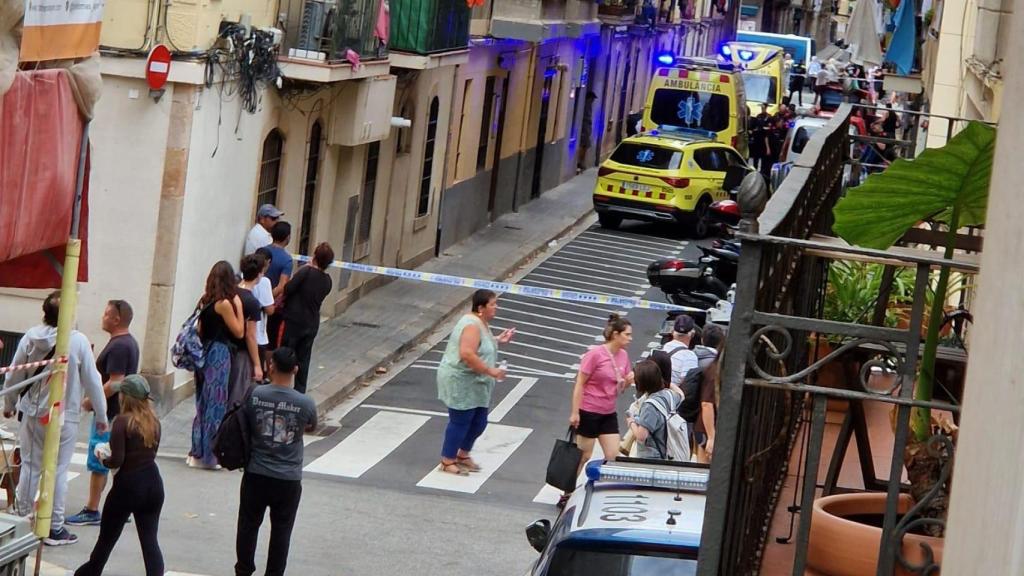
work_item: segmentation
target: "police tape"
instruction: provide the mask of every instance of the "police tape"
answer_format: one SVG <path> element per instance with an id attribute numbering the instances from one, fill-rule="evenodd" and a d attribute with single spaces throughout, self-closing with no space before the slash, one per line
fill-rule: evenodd
<path id="1" fill-rule="evenodd" d="M 403 269 L 346 262 L 335 260 L 330 267 L 357 272 L 386 276 L 408 280 L 440 284 L 451 286 L 479 289 L 487 289 L 495 292 L 566 301 L 608 305 L 623 308 L 638 308 L 659 311 L 705 312 L 707 310 L 645 300 L 640 298 L 520 285 L 512 283 L 477 279 Z M 293 255 L 298 261 L 307 262 L 311 259 L 307 256 Z"/>
<path id="2" fill-rule="evenodd" d="M 55 358 L 5 367 L 0 367 L 0 375 L 15 372 L 40 368 L 46 366 L 57 363 L 66 363 L 66 357 L 62 357 L 60 358 Z"/>

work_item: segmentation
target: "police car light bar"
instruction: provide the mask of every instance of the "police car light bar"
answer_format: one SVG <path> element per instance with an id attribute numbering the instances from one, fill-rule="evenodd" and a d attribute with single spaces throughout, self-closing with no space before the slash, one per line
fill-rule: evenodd
<path id="1" fill-rule="evenodd" d="M 587 478 L 594 482 L 620 482 L 649 487 L 706 493 L 708 481 L 708 470 L 702 469 L 686 469 L 674 470 L 636 465 L 617 464 L 613 462 L 603 462 L 594 460 L 585 467 Z"/>

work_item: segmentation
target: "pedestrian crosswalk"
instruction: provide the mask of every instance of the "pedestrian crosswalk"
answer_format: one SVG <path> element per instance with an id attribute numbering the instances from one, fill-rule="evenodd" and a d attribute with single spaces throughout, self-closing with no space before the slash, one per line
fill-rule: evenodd
<path id="1" fill-rule="evenodd" d="M 564 437 L 572 389 L 582 353 L 602 340 L 602 333 L 611 312 L 659 327 L 661 318 L 594 303 L 544 300 L 521 295 L 501 295 L 497 317 L 490 324 L 495 333 L 514 326 L 518 331 L 510 343 L 500 345 L 499 358 L 508 362 L 508 378 L 496 387 L 488 427 L 473 448 L 473 457 L 483 470 L 463 477 L 439 470 L 440 450 L 448 415 L 441 403 L 436 400 L 436 372 L 447 342 L 447 337 L 355 407 L 346 409 L 340 420 L 341 430 L 314 450 L 308 450 L 305 471 L 311 477 L 387 485 L 413 491 L 421 490 L 511 499 L 517 502 L 554 505 L 562 493 L 544 482 L 547 461 L 555 438 Z M 625 296 L 643 296 L 651 289 L 646 278 L 646 265 L 655 259 L 680 255 L 688 242 L 591 228 L 563 246 L 532 269 L 516 283 Z M 631 355 L 638 358 L 644 349 L 640 340 Z M 593 458 L 602 457 L 598 446 Z"/>

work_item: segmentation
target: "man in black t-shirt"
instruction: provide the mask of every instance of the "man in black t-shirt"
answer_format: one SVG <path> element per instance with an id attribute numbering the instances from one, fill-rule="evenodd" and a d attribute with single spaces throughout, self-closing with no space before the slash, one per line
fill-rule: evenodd
<path id="1" fill-rule="evenodd" d="M 262 271 L 264 263 L 261 257 L 253 254 L 242 258 L 239 266 L 244 280 L 238 287 L 237 292 L 242 304 L 243 320 L 245 325 L 243 337 L 235 340 L 236 352 L 232 365 L 227 406 L 231 407 L 237 402 L 241 402 L 253 382 L 262 383 L 264 377 L 257 338 L 257 324 L 262 318 L 263 309 L 253 292 L 248 288 L 259 276 Z"/>
<path id="2" fill-rule="evenodd" d="M 109 341 L 96 359 L 97 368 L 102 378 L 104 393 L 107 398 L 107 421 L 112 423 L 114 418 L 119 412 L 119 395 L 114 389 L 114 384 L 124 379 L 124 377 L 138 372 L 140 353 L 137 341 L 129 332 L 129 327 L 133 317 L 132 307 L 125 300 L 110 300 L 106 307 L 101 321 L 102 329 L 110 335 Z M 101 524 L 100 499 L 106 486 L 109 470 L 95 457 L 94 450 L 97 444 L 109 441 L 110 433 L 109 429 L 102 433 L 97 432 L 94 419 L 90 437 L 87 459 L 87 467 L 90 472 L 90 491 L 88 503 L 79 513 L 67 518 L 66 523 L 73 526 Z M 82 407 L 91 410 L 91 404 L 86 400 Z"/>

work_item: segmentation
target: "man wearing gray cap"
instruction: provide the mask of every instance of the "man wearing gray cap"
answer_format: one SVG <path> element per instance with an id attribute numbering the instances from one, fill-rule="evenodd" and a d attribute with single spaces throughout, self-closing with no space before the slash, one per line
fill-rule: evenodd
<path id="1" fill-rule="evenodd" d="M 258 209 L 256 215 L 256 223 L 249 231 L 245 242 L 244 255 L 249 255 L 255 252 L 258 248 L 270 245 L 272 241 L 270 230 L 284 213 L 275 206 L 271 204 L 263 204 Z"/>

